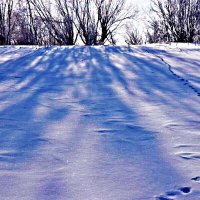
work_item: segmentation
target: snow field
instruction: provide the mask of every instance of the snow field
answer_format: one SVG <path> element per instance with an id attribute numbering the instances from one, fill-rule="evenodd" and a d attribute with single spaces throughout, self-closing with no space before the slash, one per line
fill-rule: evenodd
<path id="1" fill-rule="evenodd" d="M 199 178 L 200 174 L 200 87 L 199 82 L 200 48 L 186 45 L 148 45 L 150 46 L 122 47 L 81 47 L 77 46 L 69 47 L 50 47 L 46 48 L 28 47 L 0 47 L 0 191 L 0 199 L 25 200 L 45 199 L 68 200 L 138 200 L 153 199 L 162 200 L 179 199 L 198 200 L 200 196 Z"/>

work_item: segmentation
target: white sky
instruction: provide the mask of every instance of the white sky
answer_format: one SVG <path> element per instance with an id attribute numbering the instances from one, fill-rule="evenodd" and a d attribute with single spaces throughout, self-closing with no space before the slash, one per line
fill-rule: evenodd
<path id="1" fill-rule="evenodd" d="M 150 4 L 151 0 L 127 0 L 128 5 L 130 3 L 137 6 L 139 10 L 139 14 L 137 18 L 134 22 L 134 26 L 138 29 L 140 33 L 144 35 L 144 33 L 146 30 L 146 25 L 145 23 L 147 22 L 148 18 Z M 118 43 L 121 44 L 125 44 L 124 41 L 125 33 L 124 35 L 125 31 L 124 33 L 124 29 L 123 27 L 120 31 L 119 36 L 117 36 Z"/>

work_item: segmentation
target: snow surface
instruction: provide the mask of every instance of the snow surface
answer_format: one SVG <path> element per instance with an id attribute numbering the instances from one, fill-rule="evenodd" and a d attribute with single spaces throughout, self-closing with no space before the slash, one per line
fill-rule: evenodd
<path id="1" fill-rule="evenodd" d="M 127 200 L 145 200 L 155 199 L 159 200 L 180 199 L 196 200 L 200 199 L 200 79 L 200 47 L 192 45 L 147 45 L 149 46 L 126 47 L 77 47 L 51 47 L 47 48 L 27 47 L 0 47 L 0 200 Z"/>

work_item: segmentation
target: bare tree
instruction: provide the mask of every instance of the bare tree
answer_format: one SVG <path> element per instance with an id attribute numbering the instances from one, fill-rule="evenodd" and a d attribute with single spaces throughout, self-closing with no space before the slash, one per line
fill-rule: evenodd
<path id="1" fill-rule="evenodd" d="M 55 2 L 55 6 L 54 15 L 50 7 L 47 6 L 44 0 L 31 0 L 32 5 L 34 6 L 38 14 L 43 21 L 50 34 L 54 41 L 53 43 L 61 45 L 74 45 L 76 42 L 77 38 L 77 34 L 75 33 L 74 20 L 73 8 L 71 6 L 71 2 L 68 0 L 56 0 Z"/>
<path id="2" fill-rule="evenodd" d="M 47 3 L 50 5 L 50 2 L 47 2 L 46 3 L 42 0 L 31 0 L 31 3 L 36 11 L 40 18 L 43 22 L 48 30 L 48 34 L 51 34 L 55 41 L 60 44 L 61 42 L 61 41 L 58 36 L 59 34 L 58 27 L 57 29 L 56 24 L 51 12 L 50 7 L 50 6 L 47 6 Z"/>
<path id="3" fill-rule="evenodd" d="M 0 36 L 0 45 L 4 45 L 5 43 L 5 37 L 1 35 Z"/>
<path id="4" fill-rule="evenodd" d="M 163 23 L 164 22 L 159 22 L 159 21 L 155 19 L 151 19 L 150 23 L 149 21 L 148 29 L 146 33 L 146 41 L 149 43 L 155 43 L 164 42 L 169 43 L 171 40 L 171 35 L 167 32 Z"/>
<path id="5" fill-rule="evenodd" d="M 133 28 L 129 26 L 127 26 L 126 29 L 126 40 L 125 42 L 129 45 L 138 45 L 142 44 L 143 40 L 142 42 L 142 37 L 139 32 L 136 28 Z"/>
<path id="6" fill-rule="evenodd" d="M 73 1 L 73 6 L 76 16 L 77 23 L 75 25 L 82 41 L 85 45 L 95 45 L 97 44 L 98 28 L 98 22 L 95 11 L 94 2 L 91 0 L 84 0 L 82 1 L 76 0 Z"/>
<path id="7" fill-rule="evenodd" d="M 2 46 L 5 42 L 6 32 L 6 4 L 2 1 L 0 1 L 0 38 L 1 44 Z"/>
<path id="8" fill-rule="evenodd" d="M 29 1 L 27 0 L 20 0 L 16 3 L 15 8 L 15 9 L 13 12 L 12 21 L 14 21 L 14 27 L 12 33 L 12 37 L 13 43 L 18 44 L 26 45 L 37 44 L 38 42 L 38 36 L 37 38 L 39 28 L 37 23 L 35 20 L 35 14 L 32 7 L 31 6 Z"/>
<path id="9" fill-rule="evenodd" d="M 72 45 L 76 44 L 77 38 L 79 37 L 85 45 L 95 45 L 108 43 L 112 44 L 116 44 L 116 38 L 115 40 L 116 33 L 119 27 L 124 24 L 125 20 L 132 18 L 135 14 L 135 9 L 131 9 L 127 10 L 125 6 L 126 0 L 17 0 L 19 1 L 11 0 L 0 0 L 0 44 L 21 44 L 25 45 L 38 44 Z M 50 8 L 53 3 L 54 9 Z"/>
<path id="10" fill-rule="evenodd" d="M 42 28 L 37 25 L 39 25 L 38 22 L 36 14 L 33 10 L 34 10 L 34 9 L 31 4 L 30 0 L 26 0 L 27 13 L 28 13 L 29 28 L 31 35 L 30 33 L 31 37 L 31 43 L 33 44 L 37 44 L 39 39 L 38 36 L 39 28 Z"/>
<path id="11" fill-rule="evenodd" d="M 78 34 L 75 30 L 75 15 L 73 7 L 75 3 L 74 4 L 74 0 L 56 0 L 57 13 L 59 21 L 58 26 L 60 28 L 64 44 L 73 45 L 75 44 L 77 40 Z"/>
<path id="12" fill-rule="evenodd" d="M 12 25 L 12 20 L 13 4 L 14 4 L 13 0 L 8 0 L 6 1 L 7 5 L 7 33 L 6 40 L 7 44 L 11 44 L 11 34 L 13 23 Z"/>
<path id="13" fill-rule="evenodd" d="M 13 27 L 12 21 L 13 5 L 14 4 L 13 0 L 1 0 L 0 3 L 0 34 L 3 41 L 3 37 L 4 39 L 4 43 L 7 44 L 11 44 L 11 35 Z"/>
<path id="14" fill-rule="evenodd" d="M 135 9 L 131 8 L 128 10 L 125 9 L 126 0 L 87 0 L 81 1 L 75 0 L 75 10 L 77 18 L 78 24 L 77 29 L 84 44 L 89 45 L 103 44 L 107 41 L 112 44 L 116 43 L 114 36 L 116 31 L 126 20 L 134 17 L 136 13 Z"/>
<path id="15" fill-rule="evenodd" d="M 199 10 L 199 0 L 167 0 L 163 1 L 159 0 L 153 0 L 153 5 L 152 10 L 156 15 L 159 26 L 162 26 L 162 31 L 166 33 L 163 34 L 169 38 L 167 39 L 176 42 L 193 42 L 194 36 L 195 38 L 195 33 L 199 19 L 198 20 Z"/>
<path id="16" fill-rule="evenodd" d="M 119 27 L 121 25 L 122 25 L 125 20 L 130 19 L 134 17 L 136 13 L 136 9 L 135 9 L 132 7 L 130 7 L 127 11 L 125 8 L 126 1 L 124 0 L 94 0 L 98 13 L 98 21 L 100 24 L 100 36 L 99 43 L 104 44 L 107 40 L 111 39 L 112 41 L 112 37 L 115 32 Z"/>

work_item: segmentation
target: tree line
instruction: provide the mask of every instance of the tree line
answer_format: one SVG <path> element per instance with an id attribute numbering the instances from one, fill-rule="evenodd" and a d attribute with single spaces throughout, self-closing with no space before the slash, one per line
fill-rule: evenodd
<path id="1" fill-rule="evenodd" d="M 158 0 L 154 0 L 151 8 L 152 14 L 149 24 L 150 31 L 147 31 L 147 39 L 150 43 L 165 42 L 200 42 L 200 0 L 168 0 L 162 1 Z"/>
<path id="2" fill-rule="evenodd" d="M 152 4 L 151 11 L 149 16 L 147 29 L 144 38 L 138 30 L 139 29 L 130 25 L 132 21 L 137 19 L 136 16 L 138 13 L 137 9 L 133 6 L 126 7 L 126 0 L 0 0 L 0 45 L 8 45 L 12 44 L 21 45 L 75 45 L 80 41 L 86 45 L 91 45 L 116 44 L 116 34 L 121 26 L 126 25 L 125 42 L 130 45 L 139 44 L 145 42 L 153 43 L 162 42 L 200 42 L 200 0 L 152 0 Z"/>
<path id="3" fill-rule="evenodd" d="M 16 2 L 13 0 L 0 0 L 0 40 L 2 44 L 13 44 L 28 45 L 32 44 L 43 45 L 73 45 L 77 43 L 78 38 L 86 45 L 95 45 L 108 43 L 115 44 L 116 42 L 114 36 L 119 27 L 127 20 L 133 18 L 136 13 L 134 9 L 126 9 L 124 0 L 50 0 L 19 0 Z"/>

